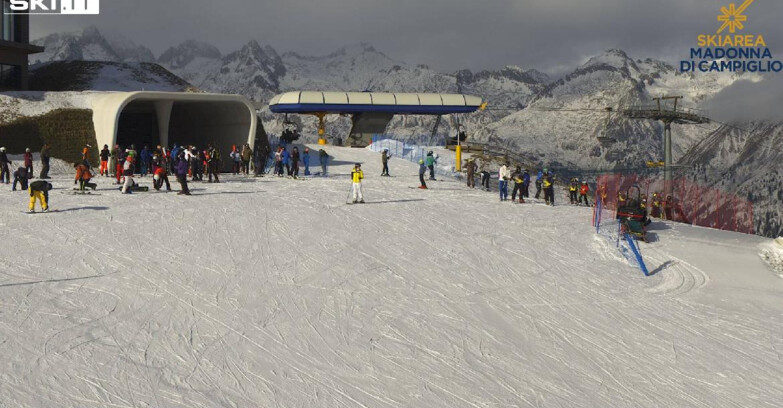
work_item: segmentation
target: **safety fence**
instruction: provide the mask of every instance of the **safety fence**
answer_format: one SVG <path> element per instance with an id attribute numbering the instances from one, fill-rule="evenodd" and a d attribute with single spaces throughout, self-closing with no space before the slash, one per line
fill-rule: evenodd
<path id="1" fill-rule="evenodd" d="M 632 174 L 605 174 L 597 177 L 594 191 L 596 201 L 599 196 L 604 197 L 603 219 L 613 219 L 622 193 L 622 199 L 641 200 L 649 215 L 653 218 L 665 219 L 704 227 L 750 234 L 755 234 L 752 202 L 743 197 L 727 193 L 719 189 L 706 187 L 687 179 L 679 179 L 672 181 L 671 194 L 666 193 L 667 189 L 663 180 Z"/>
<path id="2" fill-rule="evenodd" d="M 387 149 L 391 157 L 401 158 L 417 164 L 421 159 L 426 161 L 427 153 L 433 149 L 429 146 L 422 146 L 403 142 L 391 139 L 384 135 L 374 135 L 368 148 L 372 151 L 377 152 L 382 152 Z M 456 162 L 454 158 L 448 157 L 436 156 L 436 163 L 434 167 L 435 171 L 436 177 L 461 177 L 461 174 L 455 171 Z"/>

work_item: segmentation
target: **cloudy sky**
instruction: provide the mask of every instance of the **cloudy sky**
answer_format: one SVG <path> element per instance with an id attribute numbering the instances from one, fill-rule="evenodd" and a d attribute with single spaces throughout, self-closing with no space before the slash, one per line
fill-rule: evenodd
<path id="1" fill-rule="evenodd" d="M 31 37 L 36 38 L 55 32 L 76 31 L 93 24 L 102 31 L 120 34 L 148 47 L 158 55 L 168 47 L 189 39 L 196 39 L 214 44 L 224 52 L 234 51 L 252 38 L 281 52 L 293 51 L 306 55 L 325 55 L 342 46 L 362 41 L 370 43 L 393 59 L 415 64 L 425 64 L 442 71 L 451 72 L 462 68 L 493 69 L 512 64 L 556 73 L 569 70 L 589 57 L 609 48 L 621 48 L 635 58 L 653 57 L 675 62 L 688 57 L 688 48 L 695 45 L 697 33 L 715 33 L 719 25 L 716 17 L 729 0 L 369 0 L 102 0 L 100 16 L 36 16 L 32 18 Z M 783 0 L 755 0 L 747 9 L 748 22 L 743 33 L 763 34 L 774 55 L 783 52 Z M 734 0 L 738 5 L 745 0 Z"/>

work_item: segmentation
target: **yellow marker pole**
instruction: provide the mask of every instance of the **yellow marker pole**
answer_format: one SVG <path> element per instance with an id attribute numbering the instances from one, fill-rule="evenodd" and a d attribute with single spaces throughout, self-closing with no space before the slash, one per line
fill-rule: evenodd
<path id="1" fill-rule="evenodd" d="M 456 171 L 459 172 L 461 171 L 461 146 L 458 144 L 456 147 Z"/>
<path id="2" fill-rule="evenodd" d="M 324 119 L 325 113 L 318 113 L 315 115 L 319 118 L 318 133 L 319 137 L 318 142 L 319 145 L 326 145 L 327 143 L 326 139 L 324 138 L 325 132 L 325 128 Z"/>

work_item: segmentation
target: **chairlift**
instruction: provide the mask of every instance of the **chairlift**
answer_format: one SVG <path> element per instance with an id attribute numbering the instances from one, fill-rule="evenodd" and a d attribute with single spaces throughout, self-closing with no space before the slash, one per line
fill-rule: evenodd
<path id="1" fill-rule="evenodd" d="M 604 109 L 606 110 L 607 114 L 603 129 L 601 133 L 597 138 L 600 143 L 604 145 L 612 143 L 617 140 L 613 137 L 608 136 L 608 127 L 611 119 L 611 115 L 613 112 L 613 108 L 608 107 Z"/>
<path id="2" fill-rule="evenodd" d="M 286 143 L 290 143 L 296 140 L 298 140 L 300 135 L 298 125 L 294 122 L 288 119 L 288 115 L 286 113 L 283 123 L 283 131 L 281 137 Z"/>

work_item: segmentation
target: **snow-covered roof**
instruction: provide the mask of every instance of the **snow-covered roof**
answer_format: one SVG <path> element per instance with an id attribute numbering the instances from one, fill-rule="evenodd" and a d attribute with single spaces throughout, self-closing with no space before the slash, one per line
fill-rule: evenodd
<path id="1" fill-rule="evenodd" d="M 339 113 L 380 112 L 407 114 L 434 114 L 467 113 L 476 111 L 483 102 L 482 98 L 470 95 L 456 94 L 412 93 L 347 92 L 297 91 L 293 91 L 280 94 L 273 97 L 269 104 L 271 111 L 275 113 L 309 113 L 316 112 Z"/>

